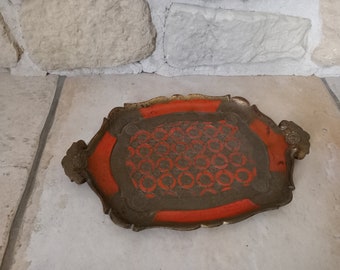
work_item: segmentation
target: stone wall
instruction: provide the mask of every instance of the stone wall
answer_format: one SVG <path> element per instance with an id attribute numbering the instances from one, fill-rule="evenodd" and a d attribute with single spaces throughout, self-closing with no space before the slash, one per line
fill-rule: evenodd
<path id="1" fill-rule="evenodd" d="M 314 50 L 312 58 L 317 63 L 322 66 L 330 67 L 340 65 L 340 0 L 321 0 L 320 10 L 322 17 L 323 24 L 322 29 L 322 37 L 321 42 L 318 47 Z"/>
<path id="2" fill-rule="evenodd" d="M 0 69 L 9 69 L 13 75 L 43 75 L 47 73 L 67 75 L 118 73 L 157 73 L 165 76 L 195 74 L 226 75 L 340 75 L 340 1 L 333 0 L 161 0 L 10 0 L 0 0 Z"/>
<path id="3" fill-rule="evenodd" d="M 10 36 L 10 32 L 0 12 L 0 67 L 4 68 L 8 68 L 13 67 L 15 66 L 19 58 L 18 55 L 19 53 L 17 49 L 16 51 L 16 46 L 14 41 L 12 40 Z"/>

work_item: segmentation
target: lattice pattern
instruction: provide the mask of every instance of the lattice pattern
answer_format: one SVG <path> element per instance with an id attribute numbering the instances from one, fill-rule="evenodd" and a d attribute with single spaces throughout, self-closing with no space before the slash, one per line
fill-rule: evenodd
<path id="1" fill-rule="evenodd" d="M 231 189 L 234 182 L 238 182 L 247 187 L 253 180 L 256 175 L 256 169 L 252 157 L 241 151 L 241 142 L 238 127 L 222 120 L 215 122 L 183 121 L 179 121 L 162 124 L 150 131 L 144 130 L 139 130 L 131 137 L 128 149 L 129 153 L 125 163 L 129 170 L 129 175 L 135 187 L 145 193 L 146 198 L 153 198 L 158 194 L 174 196 L 182 196 L 186 193 L 195 196 L 224 192 Z"/>

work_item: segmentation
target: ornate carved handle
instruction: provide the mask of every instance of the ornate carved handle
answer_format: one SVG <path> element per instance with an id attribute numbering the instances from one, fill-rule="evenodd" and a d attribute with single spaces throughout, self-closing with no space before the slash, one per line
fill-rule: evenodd
<path id="1" fill-rule="evenodd" d="M 73 143 L 69 149 L 68 150 L 66 155 L 63 159 L 62 161 L 62 165 L 65 171 L 65 174 L 70 178 L 72 182 L 76 182 L 77 184 L 81 184 L 85 182 L 86 182 L 87 176 L 86 168 L 87 166 L 87 157 L 86 152 L 87 146 L 85 142 L 81 140 L 80 141 Z"/>
<path id="2" fill-rule="evenodd" d="M 279 126 L 283 133 L 285 137 L 287 143 L 290 145 L 292 156 L 297 159 L 303 159 L 309 152 L 310 147 L 310 143 L 309 141 L 310 137 L 308 133 L 303 130 L 303 129 L 293 122 L 291 121 L 283 120 L 279 125 Z"/>

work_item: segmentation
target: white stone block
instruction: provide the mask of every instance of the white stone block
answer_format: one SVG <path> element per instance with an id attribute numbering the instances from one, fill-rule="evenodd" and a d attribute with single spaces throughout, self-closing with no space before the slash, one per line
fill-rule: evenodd
<path id="1" fill-rule="evenodd" d="M 21 14 L 21 25 L 28 53 L 33 61 L 44 70 L 51 70 L 83 68 L 96 68 L 117 66 L 138 61 L 153 53 L 156 33 L 151 21 L 149 6 L 144 0 L 96 0 L 69 1 L 63 0 L 27 0 L 22 3 Z"/>
<path id="2" fill-rule="evenodd" d="M 320 5 L 321 17 L 323 25 L 322 30 L 322 38 L 321 42 L 318 46 L 313 53 L 312 58 L 316 63 L 321 65 L 326 66 L 340 65 L 340 0 L 320 0 Z"/>
<path id="3" fill-rule="evenodd" d="M 164 47 L 166 60 L 169 65 L 178 68 L 185 68 L 199 66 L 212 66 L 223 65 L 233 63 L 256 63 L 269 62 L 284 58 L 295 59 L 301 59 L 307 51 L 307 35 L 311 25 L 308 19 L 270 13 L 228 10 L 206 8 L 194 5 L 180 4 L 173 4 L 170 9 L 166 22 L 164 41 Z"/>
<path id="4" fill-rule="evenodd" d="M 5 25 L 2 15 L 0 13 L 0 68 L 7 68 L 15 66 L 17 62 L 18 58 L 18 53 L 10 39 L 6 28 Z"/>

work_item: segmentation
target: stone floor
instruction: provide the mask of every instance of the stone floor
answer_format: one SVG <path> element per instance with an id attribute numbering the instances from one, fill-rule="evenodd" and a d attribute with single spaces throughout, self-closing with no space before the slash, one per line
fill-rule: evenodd
<path id="1" fill-rule="evenodd" d="M 193 76 L 169 78 L 152 75 L 119 75 L 67 78 L 62 88 L 57 88 L 57 77 L 31 78 L 21 78 L 2 73 L 0 77 L 0 130 L 0 232 L 2 236 L 0 254 L 3 259 L 1 269 L 30 269 L 34 270 L 57 269 L 213 269 L 335 269 L 340 265 L 340 173 L 340 113 L 335 97 L 339 98 L 340 78 L 335 78 L 324 81 L 314 77 L 220 77 Z M 86 184 L 79 186 L 69 181 L 59 163 L 72 142 L 81 139 L 88 142 L 99 128 L 103 117 L 114 107 L 120 106 L 125 102 L 137 102 L 161 95 L 167 96 L 177 93 L 185 94 L 194 92 L 212 95 L 223 95 L 244 96 L 277 123 L 284 119 L 293 120 L 311 134 L 311 152 L 304 160 L 295 162 L 294 176 L 296 188 L 293 201 L 280 209 L 259 214 L 239 223 L 209 229 L 203 228 L 194 231 L 186 232 L 163 229 L 150 229 L 138 233 L 118 227 L 103 213 L 100 201 Z M 32 189 L 26 189 L 17 213 L 12 224 L 26 181 L 32 182 Z M 60 89 L 62 94 L 52 102 L 53 97 Z M 53 121 L 53 109 L 57 104 L 57 110 Z M 58 86 L 64 82 L 60 77 Z M 335 91 L 331 96 L 329 90 Z M 33 169 L 39 164 L 38 170 Z"/>
<path id="2" fill-rule="evenodd" d="M 26 183 L 38 145 L 39 137 L 51 104 L 56 87 L 57 76 L 35 78 L 13 77 L 6 73 L 0 73 L 0 178 L 0 232 L 1 236 L 0 247 L 0 258 L 2 258 L 6 245 L 8 236 L 8 232 Z"/>

